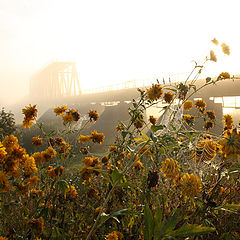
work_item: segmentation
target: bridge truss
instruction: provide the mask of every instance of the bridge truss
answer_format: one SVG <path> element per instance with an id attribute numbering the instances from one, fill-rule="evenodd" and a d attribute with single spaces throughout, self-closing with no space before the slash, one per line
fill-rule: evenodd
<path id="1" fill-rule="evenodd" d="M 41 98 L 53 98 L 73 96 L 77 96 L 81 95 L 81 90 L 75 63 L 73 62 L 54 62 L 46 67 L 42 70 L 33 76 L 30 81 L 30 96 L 34 96 L 38 95 Z"/>

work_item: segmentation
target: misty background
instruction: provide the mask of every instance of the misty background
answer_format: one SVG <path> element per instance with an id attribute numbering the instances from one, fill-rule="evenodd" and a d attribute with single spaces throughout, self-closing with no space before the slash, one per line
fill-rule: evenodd
<path id="1" fill-rule="evenodd" d="M 210 54 L 208 52 L 216 47 L 209 41 L 215 37 L 221 42 L 226 42 L 231 47 L 231 56 L 218 55 L 218 63 L 210 63 L 204 74 L 209 75 L 216 75 L 220 72 L 227 71 L 231 74 L 236 74 L 240 72 L 238 68 L 239 44 L 240 40 L 238 26 L 239 21 L 238 14 L 238 1 L 192 1 L 126 0 L 117 1 L 109 0 L 98 1 L 66 0 L 0 0 L 0 107 L 19 102 L 29 94 L 29 81 L 31 76 L 48 64 L 55 61 L 76 61 L 81 88 L 84 94 L 84 89 L 94 88 L 136 79 L 155 78 L 163 74 L 170 74 L 191 71 L 193 64 L 192 60 L 199 60 Z"/>

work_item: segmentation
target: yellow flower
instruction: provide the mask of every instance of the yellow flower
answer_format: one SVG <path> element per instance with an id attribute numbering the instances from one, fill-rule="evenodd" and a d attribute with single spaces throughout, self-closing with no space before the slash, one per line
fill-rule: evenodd
<path id="1" fill-rule="evenodd" d="M 0 141 L 0 164 L 4 164 L 5 162 L 5 158 L 7 154 L 6 150 L 5 152 L 6 149 L 2 144 Z"/>
<path id="2" fill-rule="evenodd" d="M 134 165 L 134 169 L 138 170 L 136 171 L 141 171 L 139 170 L 143 169 L 143 165 L 139 160 L 135 162 Z"/>
<path id="3" fill-rule="evenodd" d="M 48 174 L 49 176 L 53 178 L 55 178 L 62 175 L 64 170 L 64 167 L 62 166 L 53 168 L 50 166 L 49 165 Z"/>
<path id="4" fill-rule="evenodd" d="M 164 98 L 165 102 L 170 104 L 173 100 L 174 95 L 173 94 L 172 92 L 166 92 L 165 94 L 164 92 L 163 100 Z"/>
<path id="5" fill-rule="evenodd" d="M 36 119 L 37 115 L 37 111 L 39 110 L 36 109 L 36 105 L 31 106 L 31 103 L 29 106 L 24 108 L 23 110 L 22 108 L 22 111 L 25 116 L 24 115 L 23 126 L 24 128 L 28 127 L 29 129 L 33 124 L 35 122 L 32 122 Z"/>
<path id="6" fill-rule="evenodd" d="M 8 240 L 8 238 L 0 236 L 0 240 Z"/>
<path id="7" fill-rule="evenodd" d="M 88 135 L 86 136 L 80 135 L 78 138 L 79 141 L 77 142 L 85 144 L 86 142 L 90 142 L 91 138 L 92 137 Z"/>
<path id="8" fill-rule="evenodd" d="M 187 174 L 184 174 L 180 181 L 180 183 L 183 194 L 187 196 L 188 197 L 193 197 L 197 195 L 197 194 L 201 192 L 202 188 L 202 186 L 200 178 L 196 175 L 185 173 Z"/>
<path id="9" fill-rule="evenodd" d="M 226 130 L 224 134 L 224 137 L 218 142 L 220 146 L 221 151 L 220 151 L 224 156 L 226 158 L 230 158 L 237 159 L 237 158 L 240 153 L 240 135 L 235 128 L 230 130 Z"/>
<path id="10" fill-rule="evenodd" d="M 113 232 L 109 234 L 106 236 L 108 238 L 105 240 L 119 240 L 123 239 L 124 235 L 123 237 L 123 234 L 117 231 L 113 231 Z"/>
<path id="11" fill-rule="evenodd" d="M 222 43 L 221 45 L 223 53 L 227 55 L 230 55 L 230 48 L 226 43 Z"/>
<path id="12" fill-rule="evenodd" d="M 192 125 L 194 121 L 195 117 L 191 115 L 187 114 L 184 114 L 183 117 L 183 123 L 185 121 L 188 125 Z"/>
<path id="13" fill-rule="evenodd" d="M 48 149 L 44 150 L 46 151 L 41 152 L 42 156 L 44 162 L 48 162 L 52 159 L 56 157 L 57 153 L 56 152 L 52 147 L 48 147 Z"/>
<path id="14" fill-rule="evenodd" d="M 62 118 L 64 122 L 64 124 L 67 124 L 72 122 L 73 120 L 74 122 L 73 114 L 72 116 L 71 112 L 66 112 L 65 115 L 62 116 Z"/>
<path id="15" fill-rule="evenodd" d="M 5 148 L 6 148 L 7 152 L 13 151 L 12 150 L 13 148 L 18 142 L 17 136 L 16 138 L 14 135 L 9 135 L 11 136 L 6 136 L 3 141 L 2 143 Z"/>
<path id="16" fill-rule="evenodd" d="M 33 177 L 27 179 L 27 181 L 31 187 L 32 186 L 36 184 L 34 183 L 36 183 L 40 180 L 37 176 L 33 176 Z"/>
<path id="17" fill-rule="evenodd" d="M 33 137 L 32 140 L 32 144 L 37 146 L 41 146 L 43 142 L 43 139 L 38 137 Z"/>
<path id="18" fill-rule="evenodd" d="M 150 101 L 158 100 L 162 95 L 163 94 L 163 90 L 160 84 L 153 84 L 151 88 L 147 90 L 147 96 Z"/>
<path id="19" fill-rule="evenodd" d="M 0 193 L 2 192 L 6 192 L 8 191 L 10 187 L 7 176 L 4 172 L 0 171 Z"/>
<path id="20" fill-rule="evenodd" d="M 166 160 L 162 162 L 161 167 L 161 169 L 160 169 L 164 174 L 167 178 L 174 180 L 177 180 L 179 177 L 180 167 L 179 163 L 175 160 L 171 158 L 167 158 Z"/>
<path id="21" fill-rule="evenodd" d="M 36 173 L 38 169 L 36 167 L 35 160 L 32 156 L 31 158 L 27 153 L 25 156 L 24 154 L 22 166 L 24 171 L 25 176 L 29 176 L 34 173 Z"/>
<path id="22" fill-rule="evenodd" d="M 67 189 L 66 194 L 68 198 L 76 198 L 77 194 L 78 195 L 77 191 L 75 187 L 71 185 L 71 186 L 68 185 Z"/>
<path id="23" fill-rule="evenodd" d="M 206 107 L 206 102 L 202 100 L 196 100 L 195 105 L 197 109 L 200 109 L 198 110 L 202 113 L 205 111 Z"/>
<path id="24" fill-rule="evenodd" d="M 90 110 L 88 114 L 91 122 L 93 121 L 97 121 L 99 119 L 99 115 L 96 110 L 91 110 L 91 112 Z"/>
<path id="25" fill-rule="evenodd" d="M 117 148 L 117 147 L 112 145 L 112 146 L 109 147 L 109 151 L 112 152 L 116 152 Z"/>
<path id="26" fill-rule="evenodd" d="M 66 112 L 67 108 L 66 106 L 62 106 L 60 107 L 54 108 L 54 111 L 56 114 L 57 117 L 58 115 L 61 116 L 62 115 Z"/>
<path id="27" fill-rule="evenodd" d="M 210 60 L 216 62 L 217 62 L 217 58 L 213 50 L 211 50 L 210 53 Z"/>
<path id="28" fill-rule="evenodd" d="M 193 108 L 193 102 L 190 100 L 186 100 L 188 101 L 185 101 L 183 105 L 183 109 L 187 111 Z"/>
<path id="29" fill-rule="evenodd" d="M 225 128 L 227 129 L 231 129 L 233 124 L 233 117 L 232 119 L 231 115 L 227 114 L 226 115 L 225 114 L 223 118 L 224 120 Z"/>
<path id="30" fill-rule="evenodd" d="M 216 142 L 212 141 L 212 139 L 206 138 L 207 139 L 201 138 L 200 142 L 198 144 L 195 152 L 194 153 L 194 160 L 197 162 L 210 161 L 214 159 L 216 155 L 216 152 L 217 146 Z"/>
<path id="31" fill-rule="evenodd" d="M 38 164 L 42 163 L 44 160 L 43 154 L 39 152 L 35 152 L 32 156 L 35 160 L 35 163 Z"/>
<path id="32" fill-rule="evenodd" d="M 98 133 L 96 130 L 92 132 L 91 135 L 92 142 L 95 143 L 102 144 L 104 140 L 105 137 L 103 133 Z"/>

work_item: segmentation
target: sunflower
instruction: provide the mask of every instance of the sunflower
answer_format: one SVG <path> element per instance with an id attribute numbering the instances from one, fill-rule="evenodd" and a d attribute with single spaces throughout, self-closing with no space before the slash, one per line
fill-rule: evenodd
<path id="1" fill-rule="evenodd" d="M 228 114 L 224 115 L 223 119 L 224 119 L 225 130 L 226 129 L 231 129 L 233 124 L 233 117 L 232 119 L 231 115 Z"/>
<path id="2" fill-rule="evenodd" d="M 35 119 L 36 121 L 37 113 L 38 110 L 36 109 L 36 105 L 31 106 L 31 103 L 29 106 L 24 108 L 23 110 L 22 108 L 22 111 L 25 116 L 24 115 L 23 126 L 24 128 L 28 127 L 29 128 L 33 125 L 34 121 Z"/>
<path id="3" fill-rule="evenodd" d="M 183 107 L 184 110 L 188 111 L 193 108 L 193 102 L 190 100 L 188 100 L 184 102 Z"/>
<path id="4" fill-rule="evenodd" d="M 188 197 L 193 197 L 197 195 L 197 194 L 201 192 L 202 188 L 202 186 L 200 178 L 196 175 L 185 173 L 187 174 L 184 174 L 180 181 L 181 188 L 184 195 Z"/>
<path id="5" fill-rule="evenodd" d="M 153 84 L 151 88 L 147 90 L 147 94 L 148 100 L 152 101 L 157 100 L 162 96 L 163 92 L 162 86 L 159 84 Z"/>
<path id="6" fill-rule="evenodd" d="M 37 146 L 41 146 L 43 142 L 43 139 L 39 137 L 33 137 L 32 140 L 32 144 Z"/>
<path id="7" fill-rule="evenodd" d="M 92 132 L 91 135 L 91 139 L 93 143 L 95 143 L 102 144 L 104 140 L 105 136 L 104 137 L 104 133 L 98 133 L 96 130 Z"/>
<path id="8" fill-rule="evenodd" d="M 165 94 L 164 92 L 163 100 L 164 98 L 165 102 L 170 104 L 173 100 L 174 95 L 173 94 L 172 92 L 166 92 Z"/>
<path id="9" fill-rule="evenodd" d="M 202 100 L 196 100 L 195 105 L 198 110 L 202 113 L 205 111 L 206 107 L 206 102 Z"/>
<path id="10" fill-rule="evenodd" d="M 171 158 L 167 158 L 166 160 L 162 162 L 161 167 L 161 169 L 160 169 L 164 174 L 165 177 L 169 179 L 176 180 L 179 178 L 180 167 L 179 163 L 175 160 Z"/>
<path id="11" fill-rule="evenodd" d="M 224 134 L 224 137 L 220 140 L 218 142 L 220 146 L 220 153 L 226 158 L 230 158 L 237 159 L 237 158 L 240 153 L 240 134 L 238 133 L 236 128 L 234 129 L 226 130 Z"/>

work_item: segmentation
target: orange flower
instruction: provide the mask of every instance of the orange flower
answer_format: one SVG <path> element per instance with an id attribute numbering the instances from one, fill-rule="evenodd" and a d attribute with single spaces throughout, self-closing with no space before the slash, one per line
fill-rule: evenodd
<path id="1" fill-rule="evenodd" d="M 170 104 L 173 100 L 174 95 L 173 94 L 172 92 L 166 92 L 165 94 L 164 92 L 163 100 L 164 98 L 165 102 Z"/>

